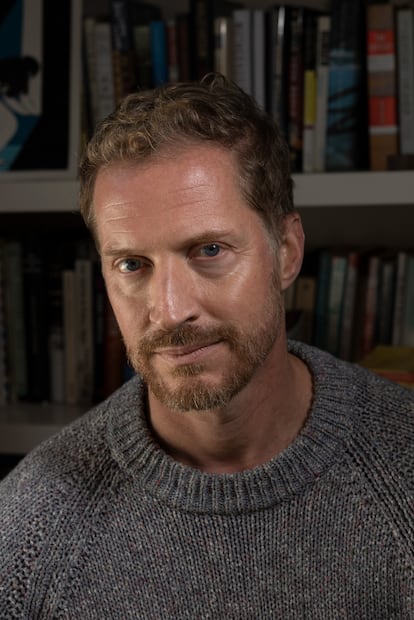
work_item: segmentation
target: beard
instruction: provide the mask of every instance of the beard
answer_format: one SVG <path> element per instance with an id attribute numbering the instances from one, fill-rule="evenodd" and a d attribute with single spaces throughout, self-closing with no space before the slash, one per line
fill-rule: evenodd
<path id="1" fill-rule="evenodd" d="M 248 330 L 242 330 L 236 323 L 230 322 L 212 327 L 202 327 L 189 324 L 183 324 L 168 332 L 162 331 L 148 333 L 133 346 L 126 344 L 127 355 L 130 363 L 136 372 L 142 376 L 149 389 L 159 401 L 172 410 L 183 411 L 202 411 L 222 408 L 249 383 L 256 371 L 263 365 L 282 329 L 284 313 L 281 293 L 273 275 L 270 293 L 263 307 L 259 308 L 258 315 Z M 213 382 L 203 375 L 207 369 L 207 363 L 190 363 L 170 369 L 162 376 L 153 365 L 154 351 L 167 347 L 203 345 L 216 342 L 224 342 L 230 350 L 230 360 L 226 367 L 222 369 L 222 374 L 219 382 Z"/>

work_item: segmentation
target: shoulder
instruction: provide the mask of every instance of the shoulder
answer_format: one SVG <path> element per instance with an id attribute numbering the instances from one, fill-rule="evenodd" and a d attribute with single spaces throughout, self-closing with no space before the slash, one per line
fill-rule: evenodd
<path id="1" fill-rule="evenodd" d="M 13 583 L 18 583 L 22 599 L 35 575 L 38 580 L 46 563 L 41 558 L 50 558 L 49 548 L 54 549 L 54 558 L 59 555 L 58 549 L 63 549 L 66 540 L 80 529 L 82 520 L 86 520 L 112 483 L 123 475 L 112 456 L 107 437 L 108 421 L 121 404 L 125 406 L 134 392 L 135 379 L 131 379 L 130 385 L 125 386 L 106 401 L 91 410 L 53 437 L 43 443 L 24 458 L 19 464 L 0 484 L 0 616 L 7 597 L 15 596 Z"/>
<path id="2" fill-rule="evenodd" d="M 324 400 L 324 405 L 331 408 L 335 414 L 340 412 L 351 428 L 348 448 L 355 458 L 365 459 L 366 463 L 379 463 L 398 479 L 410 493 L 414 493 L 414 391 L 387 380 L 355 364 L 344 362 L 321 350 L 292 343 L 293 353 L 298 354 L 309 366 L 314 378 L 315 392 L 322 391 L 330 397 Z"/>

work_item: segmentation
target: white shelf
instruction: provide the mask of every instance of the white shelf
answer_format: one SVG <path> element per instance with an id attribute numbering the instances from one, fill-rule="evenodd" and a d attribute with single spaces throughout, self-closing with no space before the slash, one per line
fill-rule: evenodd
<path id="1" fill-rule="evenodd" d="M 52 212 L 69 212 L 78 211 L 78 182 L 73 180 L 41 180 L 37 181 L 29 180 L 0 180 L 0 213 L 16 213 L 29 212 L 33 213 Z"/>
<path id="2" fill-rule="evenodd" d="M 294 175 L 295 187 L 295 203 L 297 207 L 336 207 L 369 206 L 414 205 L 414 171 L 368 172 L 336 173 Z"/>
<path id="3" fill-rule="evenodd" d="M 293 176 L 295 184 L 295 203 L 297 207 L 330 207 L 377 206 L 414 205 L 414 171 L 394 171 L 390 172 L 365 172 L 314 174 L 298 174 Z M 78 182 L 69 180 L 55 181 L 44 181 L 1 181 L 0 186 L 1 197 L 0 204 L 0 213 L 40 212 L 77 212 Z"/>
<path id="4" fill-rule="evenodd" d="M 0 454 L 25 454 L 41 442 L 54 434 L 81 415 L 87 407 L 47 404 L 33 404 L 20 402 L 15 404 L 0 407 Z"/>

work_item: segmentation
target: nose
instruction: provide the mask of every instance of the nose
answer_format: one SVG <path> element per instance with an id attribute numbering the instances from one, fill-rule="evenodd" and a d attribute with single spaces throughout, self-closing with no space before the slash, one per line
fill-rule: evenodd
<path id="1" fill-rule="evenodd" d="M 199 311 L 196 289 L 193 275 L 185 259 L 173 259 L 153 266 L 149 288 L 149 319 L 152 324 L 159 329 L 167 331 L 177 327 L 187 322 L 192 322 L 197 319 Z"/>

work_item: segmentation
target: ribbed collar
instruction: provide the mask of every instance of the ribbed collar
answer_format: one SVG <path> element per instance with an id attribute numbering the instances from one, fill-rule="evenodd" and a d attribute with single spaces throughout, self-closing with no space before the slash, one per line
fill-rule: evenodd
<path id="1" fill-rule="evenodd" d="M 301 492 L 305 486 L 310 485 L 342 457 L 352 421 L 353 401 L 356 388 L 353 371 L 334 358 L 318 350 L 290 340 L 288 349 L 307 364 L 313 376 L 314 384 L 314 395 L 312 408 L 305 425 L 295 441 L 282 452 L 266 463 L 253 469 L 233 474 L 208 474 L 176 462 L 159 447 L 152 437 L 145 416 L 145 389 L 139 379 L 133 379 L 118 393 L 116 399 L 108 401 L 108 438 L 113 457 L 149 494 L 177 509 L 203 513 L 232 514 L 262 510 Z"/>

